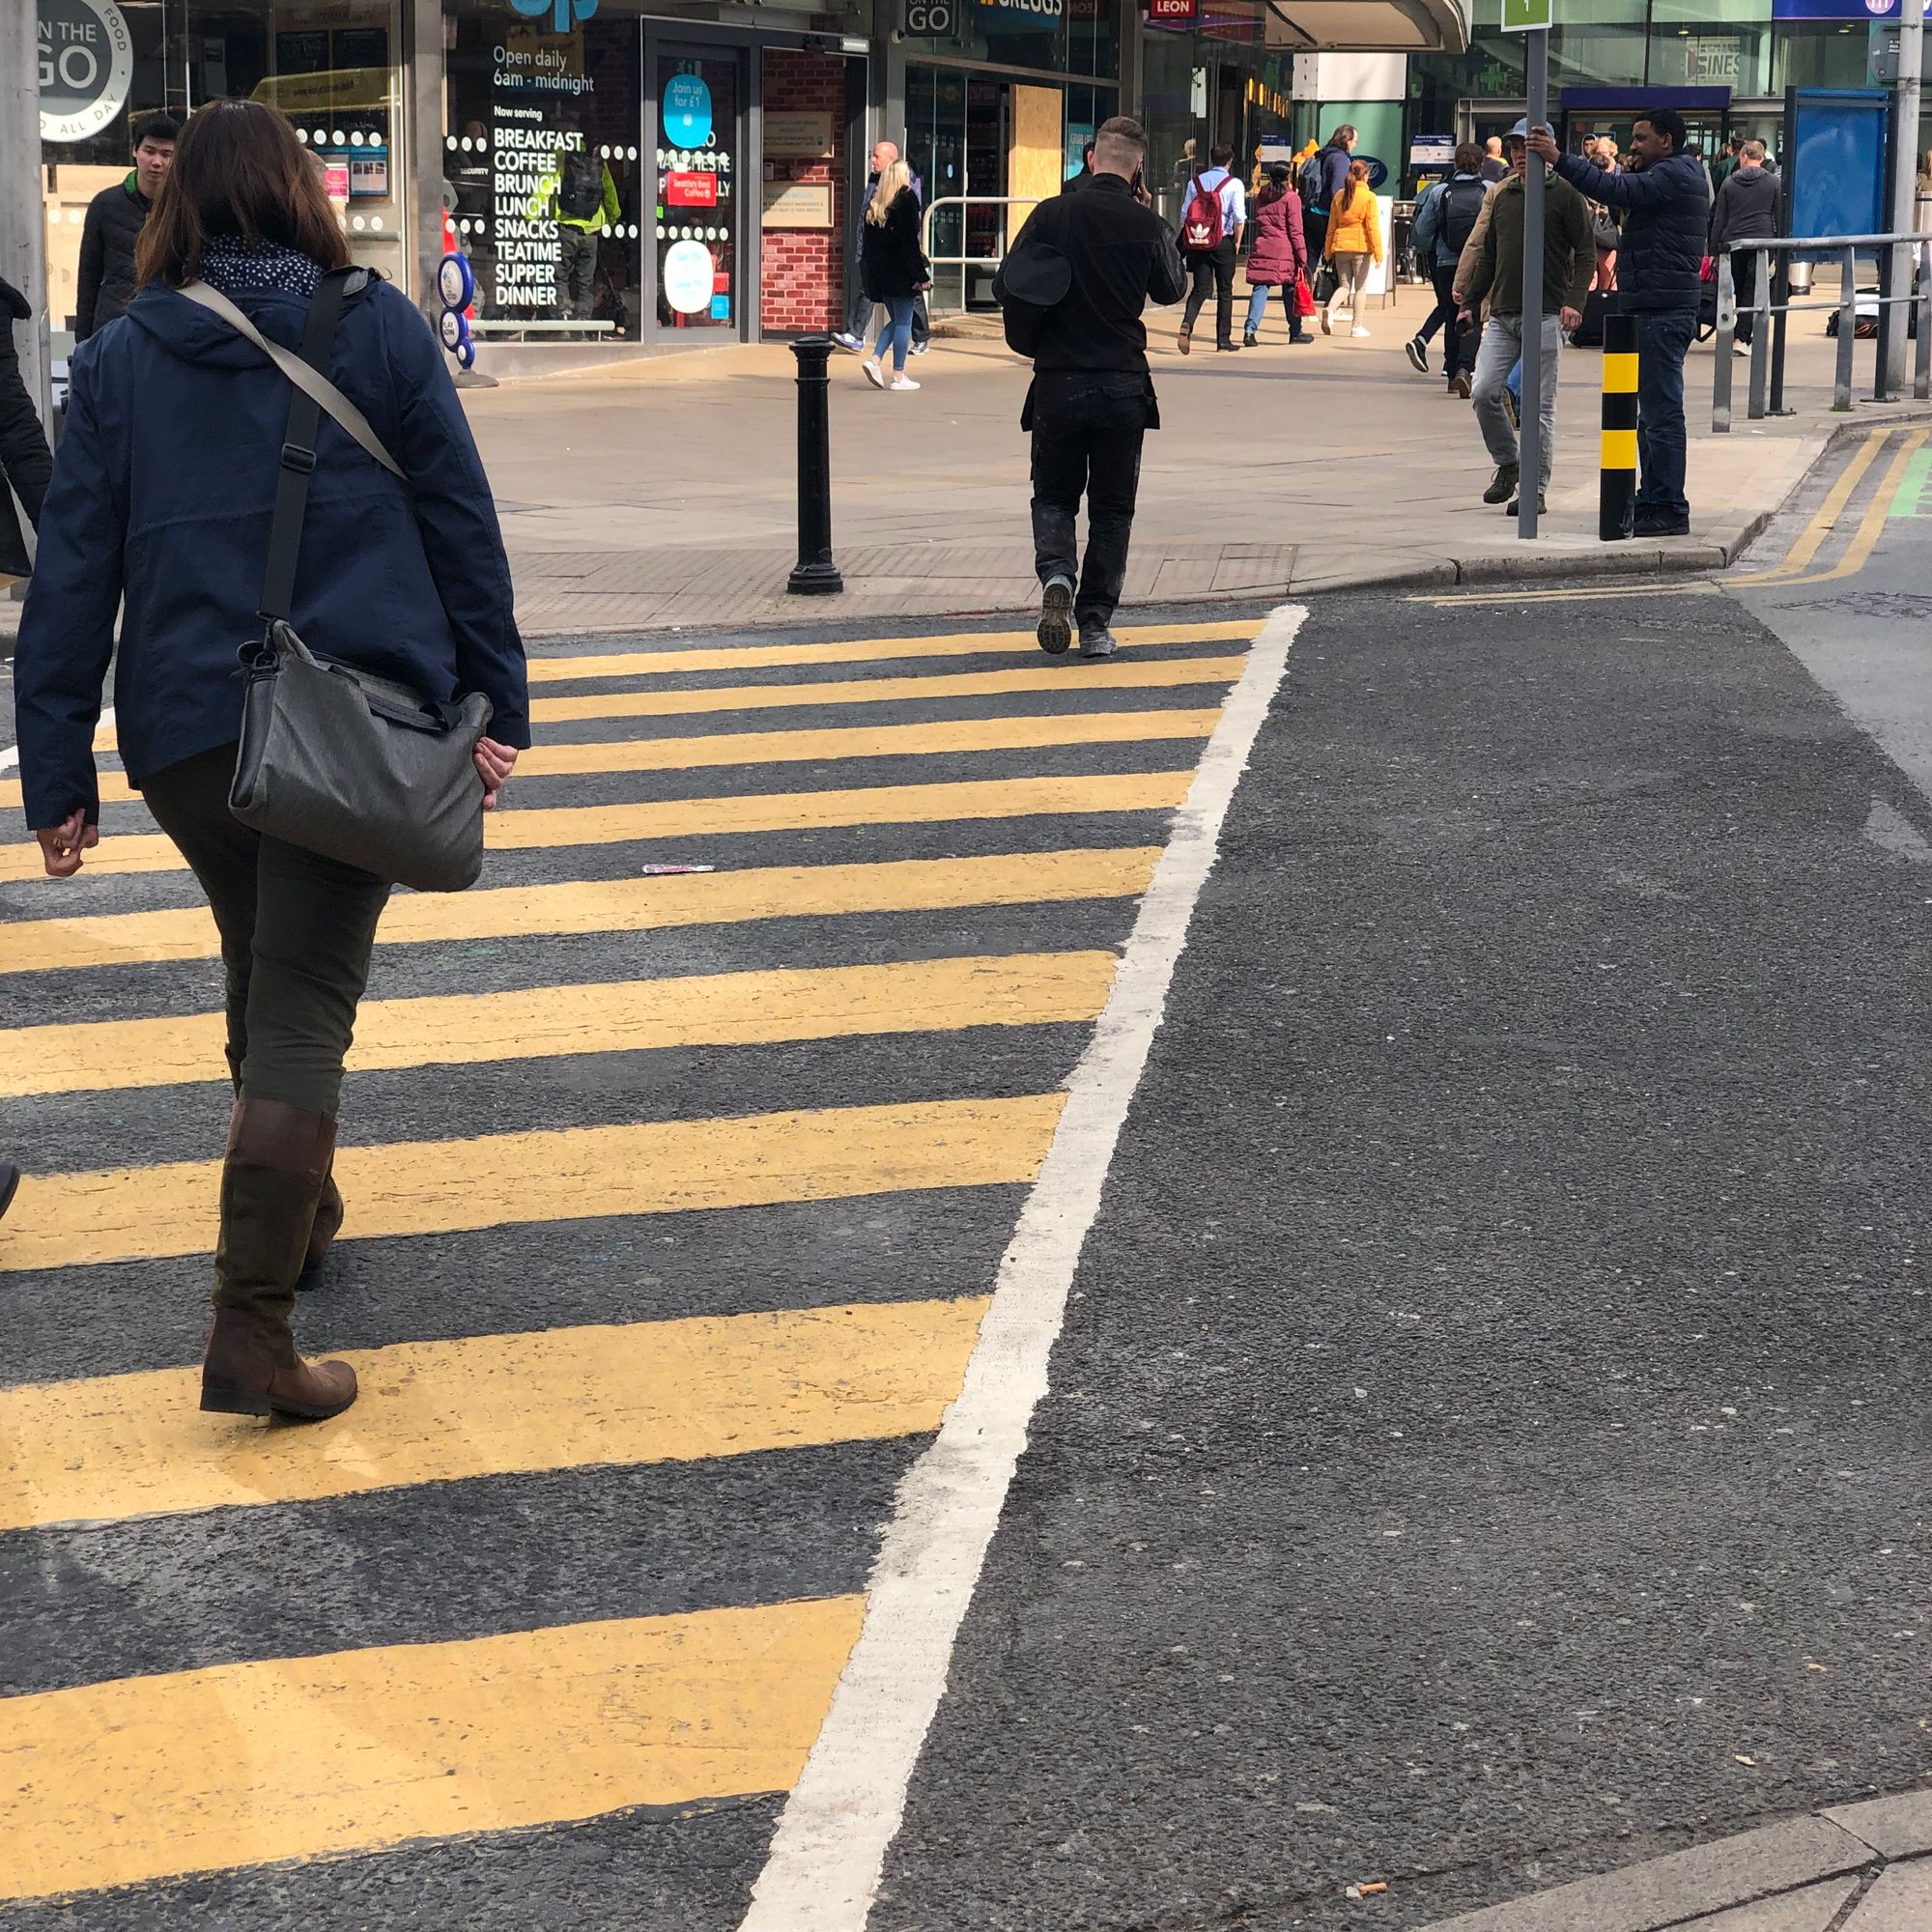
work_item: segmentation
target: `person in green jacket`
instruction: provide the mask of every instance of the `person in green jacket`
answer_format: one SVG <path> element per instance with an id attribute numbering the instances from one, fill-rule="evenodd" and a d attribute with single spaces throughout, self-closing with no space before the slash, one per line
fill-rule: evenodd
<path id="1" fill-rule="evenodd" d="M 567 318 L 582 321 L 592 316 L 600 233 L 616 225 L 621 212 L 618 190 L 606 161 L 586 147 L 563 155 L 549 196 L 549 213 L 558 225 L 559 245 L 558 295 L 560 306 Z"/>
<path id="2" fill-rule="evenodd" d="M 1519 512 L 1520 444 L 1508 404 L 1508 376 L 1528 346 L 1522 286 L 1527 124 L 1520 121 L 1505 139 L 1511 174 L 1491 195 L 1487 215 L 1458 270 L 1456 296 L 1464 310 L 1473 312 L 1487 298 L 1490 307 L 1474 375 L 1473 405 L 1495 470 L 1483 501 L 1508 504 L 1508 515 Z M 1558 375 L 1563 331 L 1580 327 L 1581 310 L 1596 266 L 1589 207 L 1578 191 L 1552 174 L 1545 182 L 1543 291 L 1536 342 L 1541 357 L 1539 511 L 1551 473 Z"/>

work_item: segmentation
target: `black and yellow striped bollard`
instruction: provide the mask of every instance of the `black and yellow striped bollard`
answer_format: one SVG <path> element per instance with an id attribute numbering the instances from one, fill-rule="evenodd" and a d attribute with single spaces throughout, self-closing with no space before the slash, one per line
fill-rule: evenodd
<path id="1" fill-rule="evenodd" d="M 1633 537 L 1637 468 L 1637 327 L 1635 317 L 1612 311 L 1605 316 L 1604 333 L 1599 535 L 1602 541 L 1626 540 Z"/>

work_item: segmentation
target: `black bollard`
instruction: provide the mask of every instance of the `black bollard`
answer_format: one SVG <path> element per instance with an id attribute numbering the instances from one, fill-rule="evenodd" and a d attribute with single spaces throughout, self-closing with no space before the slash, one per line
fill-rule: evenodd
<path id="1" fill-rule="evenodd" d="M 829 359 L 834 346 L 827 336 L 806 336 L 791 345 L 797 361 L 798 489 L 798 560 L 787 581 L 788 594 L 824 595 L 842 593 L 842 578 L 832 556 L 829 431 Z"/>

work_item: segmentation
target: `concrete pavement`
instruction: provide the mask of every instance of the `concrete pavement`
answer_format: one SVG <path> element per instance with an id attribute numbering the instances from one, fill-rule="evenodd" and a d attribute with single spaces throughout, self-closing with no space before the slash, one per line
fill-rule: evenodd
<path id="1" fill-rule="evenodd" d="M 1526 545 L 1500 512 L 1479 502 L 1490 469 L 1470 411 L 1408 367 L 1400 347 L 1427 310 L 1422 292 L 1404 288 L 1362 342 L 1340 336 L 1291 350 L 1278 312 L 1268 316 L 1260 351 L 1178 356 L 1171 315 L 1150 314 L 1163 427 L 1147 440 L 1128 602 L 1280 596 L 1376 583 L 1440 584 L 1606 568 L 1635 573 L 1722 566 L 1785 497 L 1840 421 L 1830 413 L 1830 350 L 1817 316 L 1795 321 L 1790 391 L 1798 415 L 1710 436 L 1711 350 L 1694 350 L 1690 365 L 1692 538 L 1609 547 L 1596 541 L 1600 361 L 1594 350 L 1565 353 L 1558 459 L 1543 537 Z M 781 595 L 794 552 L 792 357 L 778 346 L 642 362 L 604 376 L 560 376 L 465 395 L 505 512 L 524 621 L 534 634 L 574 635 L 606 629 L 799 621 L 799 601 Z M 852 357 L 835 359 L 832 406 L 836 548 L 848 588 L 822 615 L 1021 611 L 1036 599 L 1027 520 L 1026 444 L 1017 425 L 1029 373 L 991 334 L 937 341 L 914 368 L 924 386 L 917 395 L 884 395 L 866 385 Z"/>

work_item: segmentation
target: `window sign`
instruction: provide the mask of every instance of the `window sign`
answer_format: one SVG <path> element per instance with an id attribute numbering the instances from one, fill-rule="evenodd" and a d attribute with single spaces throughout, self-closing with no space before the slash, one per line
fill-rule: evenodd
<path id="1" fill-rule="evenodd" d="M 40 121 L 43 140 L 58 144 L 80 141 L 107 127 L 121 114 L 128 97 L 133 67 L 133 46 L 127 21 L 112 0 L 39 0 L 38 18 Z"/>

